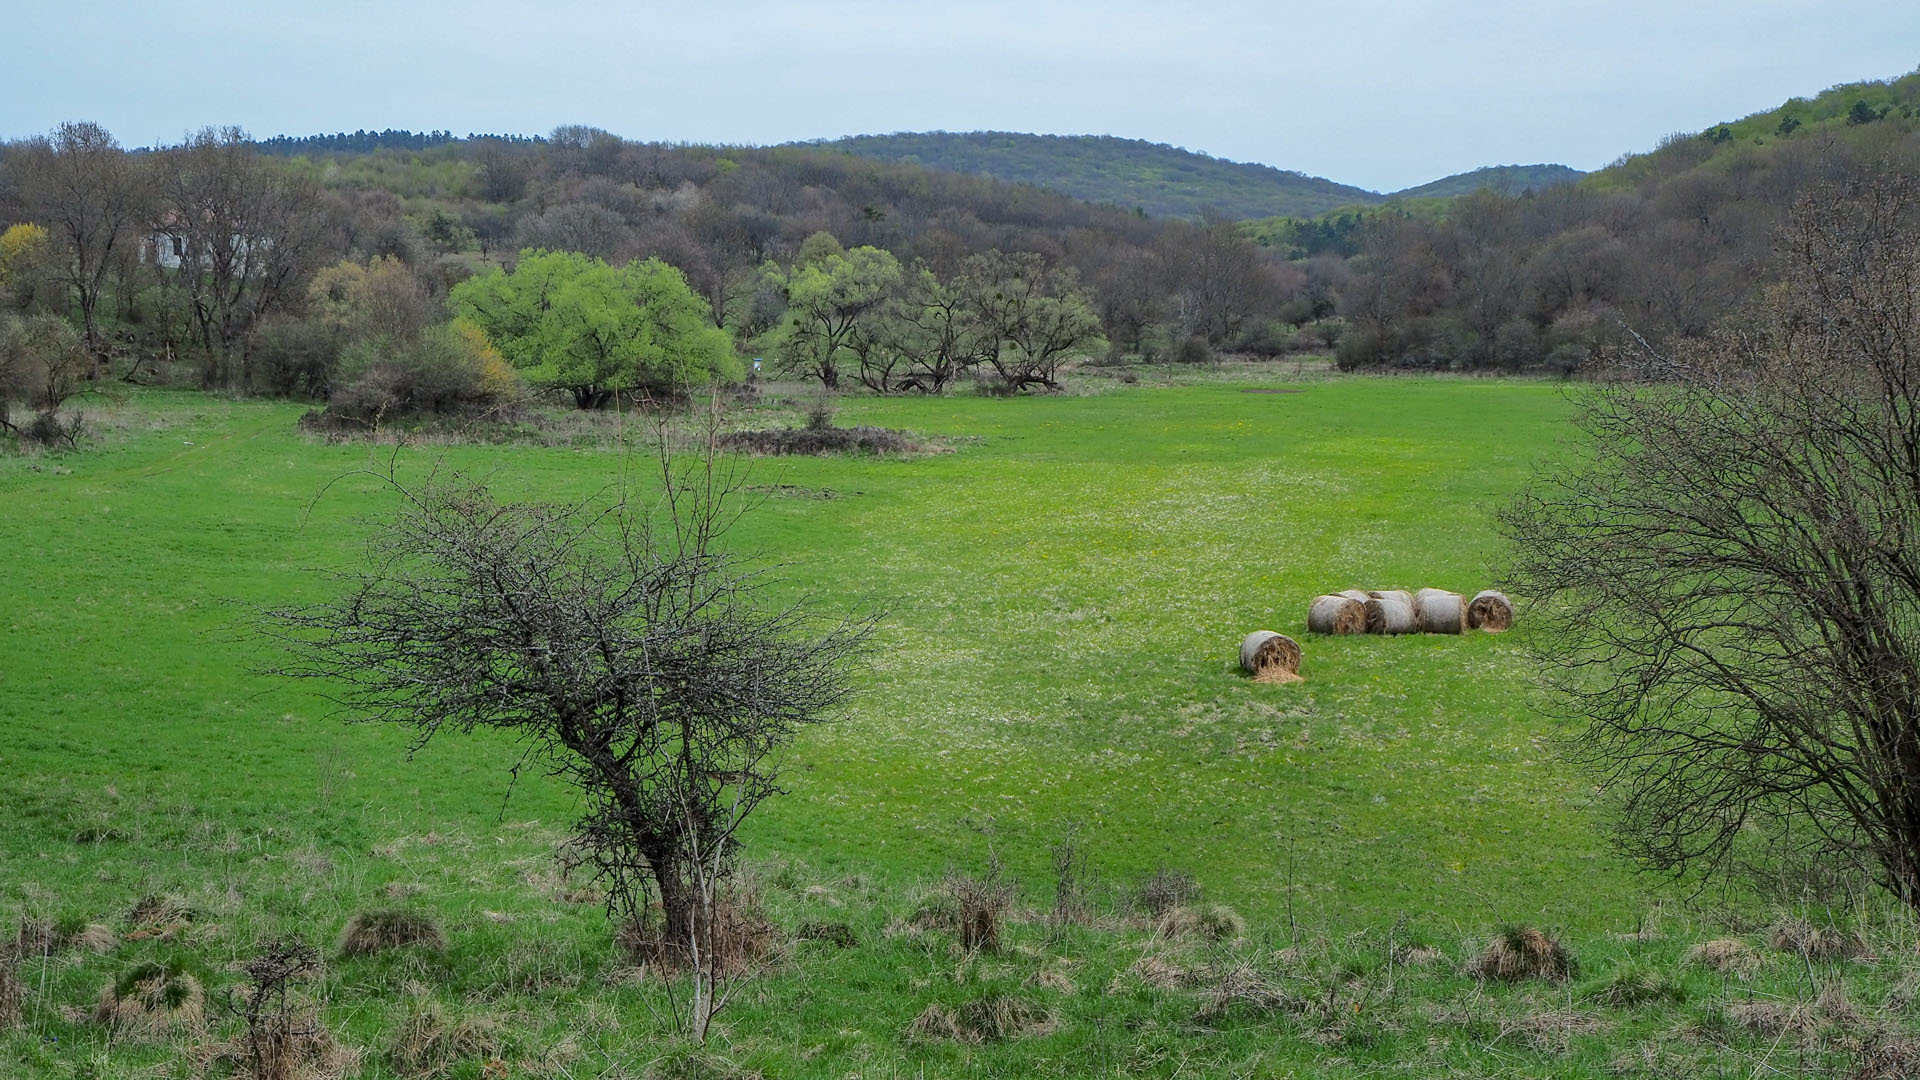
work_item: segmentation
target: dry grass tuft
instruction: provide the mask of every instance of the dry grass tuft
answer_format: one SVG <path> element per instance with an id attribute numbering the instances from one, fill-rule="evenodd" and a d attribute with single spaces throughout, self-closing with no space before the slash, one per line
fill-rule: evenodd
<path id="1" fill-rule="evenodd" d="M 1587 989 L 1583 996 L 1610 1006 L 1631 1007 L 1655 1003 L 1676 1004 L 1684 1000 L 1684 986 L 1664 972 L 1638 963 L 1627 963 L 1613 970 L 1595 985 Z"/>
<path id="2" fill-rule="evenodd" d="M 1798 955 L 1810 960 L 1822 961 L 1855 959 L 1867 955 L 1869 951 L 1867 944 L 1857 932 L 1845 931 L 1833 926 L 1817 926 L 1802 918 L 1792 917 L 1777 921 L 1768 931 L 1768 945 L 1774 950 Z"/>
<path id="3" fill-rule="evenodd" d="M 1058 993 L 1072 995 L 1076 990 L 1076 986 L 1066 974 L 1054 968 L 1046 968 L 1036 973 L 1029 981 L 1034 986 Z"/>
<path id="4" fill-rule="evenodd" d="M 710 935 L 704 946 L 720 975 L 741 975 L 763 965 L 778 954 L 784 942 L 778 928 L 766 917 L 758 892 L 747 885 L 737 885 L 716 900 Z M 664 922 L 657 913 L 647 924 L 624 923 L 616 932 L 615 945 L 630 963 L 664 972 L 683 970 L 690 962 L 691 951 L 686 940 L 665 938 Z"/>
<path id="5" fill-rule="evenodd" d="M 120 943 L 119 935 L 109 926 L 97 923 L 89 923 L 70 937 L 69 942 L 73 947 L 102 955 L 112 952 Z"/>
<path id="6" fill-rule="evenodd" d="M 853 948 L 857 946 L 857 939 L 850 926 L 843 922 L 806 921 L 795 930 L 795 936 L 798 940 L 823 942 L 842 948 Z"/>
<path id="7" fill-rule="evenodd" d="M 1299 1012 L 1303 1003 L 1249 964 L 1237 964 L 1212 981 L 1208 997 L 1199 1010 L 1196 1020 L 1210 1023 L 1229 1016 L 1261 1016 L 1279 1012 Z"/>
<path id="8" fill-rule="evenodd" d="M 1171 907 L 1155 921 L 1155 931 L 1158 936 L 1170 940 L 1199 939 L 1215 942 L 1234 940 L 1244 935 L 1246 927 L 1243 918 L 1230 907 L 1218 904 Z"/>
<path id="9" fill-rule="evenodd" d="M 178 963 L 143 962 L 128 969 L 115 981 L 102 988 L 94 1013 L 95 1021 L 112 1025 L 116 1031 L 138 1037 L 157 1037 L 180 1032 L 195 1032 L 203 1027 L 205 1019 L 205 995 L 199 980 L 181 969 Z"/>
<path id="10" fill-rule="evenodd" d="M 913 1039 L 953 1041 L 972 1045 L 1013 1040 L 1047 1034 L 1057 1027 L 1057 1021 L 1051 1012 L 1021 998 L 996 992 L 951 1008 L 936 1003 L 930 1005 L 908 1025 L 907 1035 Z"/>
<path id="11" fill-rule="evenodd" d="M 196 1051 L 192 1057 L 201 1074 L 229 1075 L 247 1080 L 341 1080 L 357 1071 L 362 1063 L 363 1051 L 343 1045 L 315 1017 L 308 1016 L 300 1019 L 291 1031 L 271 1033 L 264 1038 L 256 1059 L 255 1049 L 246 1034 Z"/>
<path id="12" fill-rule="evenodd" d="M 969 952 L 995 953 L 1000 950 L 1002 926 L 1012 905 L 1014 894 L 1012 884 L 1002 880 L 997 863 L 983 876 L 977 877 L 955 873 L 949 874 L 944 884 L 945 900 L 916 918 L 945 918 L 956 935 L 960 949 Z"/>
<path id="13" fill-rule="evenodd" d="M 1730 974 L 1744 981 L 1752 976 L 1758 969 L 1761 959 L 1760 953 L 1745 941 L 1737 938 L 1721 938 L 1694 945 L 1686 954 L 1686 962 L 1723 974 Z"/>
<path id="14" fill-rule="evenodd" d="M 428 1076 L 444 1074 L 456 1064 L 474 1059 L 497 1058 L 502 1047 L 497 1024 L 489 1018 L 469 1016 L 455 1018 L 437 1002 L 416 998 L 411 1004 L 387 1051 L 386 1060 L 396 1071 L 409 1076 Z"/>
<path id="15" fill-rule="evenodd" d="M 129 910 L 127 921 L 131 929 L 127 936 L 130 941 L 152 939 L 171 940 L 190 927 L 195 917 L 195 912 L 182 898 L 172 894 L 145 896 Z"/>
<path id="16" fill-rule="evenodd" d="M 1156 920 L 1172 908 L 1193 904 L 1201 895 L 1200 887 L 1193 877 L 1185 872 L 1171 869 L 1163 866 L 1141 881 L 1134 890 L 1134 903 L 1139 910 Z"/>
<path id="17" fill-rule="evenodd" d="M 1909 1036 L 1883 1034 L 1870 1039 L 1860 1052 L 1854 1069 L 1849 1075 L 1849 1080 L 1909 1080 L 1920 1075 L 1920 1039 Z"/>
<path id="18" fill-rule="evenodd" d="M 434 951 L 444 950 L 447 941 L 437 923 L 425 914 L 399 909 L 380 909 L 355 914 L 344 928 L 338 948 L 341 957 L 366 956 L 393 949 L 418 946 Z"/>
<path id="19" fill-rule="evenodd" d="M 18 976 L 18 956 L 11 948 L 0 948 L 0 1031 L 5 1031 L 18 1026 L 22 1020 L 25 998 L 25 988 Z"/>
<path id="20" fill-rule="evenodd" d="M 1399 945 L 1393 951 L 1393 961 L 1397 964 L 1408 967 L 1426 967 L 1445 960 L 1447 955 L 1440 949 L 1425 945 Z"/>
<path id="21" fill-rule="evenodd" d="M 119 935 L 110 927 L 95 923 L 82 923 L 76 920 L 57 922 L 51 920 L 22 917 L 19 922 L 12 942 L 0 941 L 0 950 L 10 949 L 19 958 L 52 956 L 69 948 L 77 948 L 100 954 L 111 952 L 119 945 Z"/>
<path id="22" fill-rule="evenodd" d="M 1471 973 L 1477 978 L 1504 981 L 1531 979 L 1563 981 L 1573 974 L 1572 958 L 1559 941 L 1541 930 L 1526 925 L 1507 928 L 1492 940 L 1470 966 Z"/>
<path id="23" fill-rule="evenodd" d="M 645 1080 L 760 1080 L 762 1073 L 746 1069 L 706 1047 L 690 1043 L 678 1043 L 647 1064 L 642 1075 Z M 623 1072 L 606 1074 L 610 1076 L 628 1076 Z M 575 1074 L 568 1072 L 554 1074 L 570 1076 Z"/>
<path id="24" fill-rule="evenodd" d="M 1543 1011 L 1526 1013 L 1501 1021 L 1501 1035 L 1514 1037 L 1522 1044 L 1533 1050 L 1560 1055 L 1569 1054 L 1573 1038 L 1598 1034 L 1606 1029 L 1604 1021 L 1591 1013 L 1564 1009 L 1549 1009 Z"/>
<path id="25" fill-rule="evenodd" d="M 1722 1013 L 1730 1025 L 1745 1032 L 1768 1038 L 1774 1038 L 1789 1032 L 1804 1032 L 1811 1027 L 1811 1018 L 1805 1009 L 1797 1006 L 1767 1001 L 1743 1001 L 1730 1003 L 1723 1007 Z"/>
<path id="26" fill-rule="evenodd" d="M 1125 976 L 1137 978 L 1142 984 L 1152 989 L 1167 990 L 1196 985 L 1196 973 L 1173 958 L 1151 952 L 1144 955 L 1132 965 L 1121 978 L 1116 978 L 1113 989 L 1118 987 Z"/>

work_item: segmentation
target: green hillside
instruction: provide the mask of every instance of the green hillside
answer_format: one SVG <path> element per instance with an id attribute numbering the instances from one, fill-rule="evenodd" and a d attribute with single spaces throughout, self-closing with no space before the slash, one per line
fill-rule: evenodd
<path id="1" fill-rule="evenodd" d="M 1396 198 L 1426 198 L 1458 196 L 1486 188 L 1505 194 L 1520 194 L 1577 181 L 1586 174 L 1580 170 L 1558 164 L 1490 166 L 1456 174 L 1394 193 Z"/>
<path id="2" fill-rule="evenodd" d="M 1837 140 L 1859 147 L 1878 141 L 1890 144 L 1920 126 L 1920 69 L 1897 78 L 1838 84 L 1814 96 L 1793 98 L 1781 105 L 1691 133 L 1670 135 L 1654 151 L 1628 155 L 1588 177 L 1585 185 L 1598 190 L 1626 190 L 1674 172 L 1676 164 L 1691 169 L 1717 162 L 1732 164 L 1758 151 L 1790 141 Z"/>
<path id="3" fill-rule="evenodd" d="M 1317 215 L 1349 204 L 1379 202 L 1383 196 L 1367 190 L 1261 164 L 1233 162 L 1163 144 L 1106 136 L 1068 136 L 989 132 L 932 132 L 855 136 L 813 144 L 862 157 L 919 164 L 936 169 L 980 175 L 1047 188 L 1085 200 L 1140 210 L 1151 216 L 1195 218 L 1212 211 L 1235 219 Z"/>

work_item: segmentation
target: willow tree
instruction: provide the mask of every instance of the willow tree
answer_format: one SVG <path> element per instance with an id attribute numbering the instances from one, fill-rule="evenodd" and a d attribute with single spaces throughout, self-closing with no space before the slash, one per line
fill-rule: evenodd
<path id="1" fill-rule="evenodd" d="M 449 295 L 454 309 L 483 330 L 492 343 L 532 386 L 567 392 L 579 408 L 601 408 L 621 394 L 675 392 L 719 378 L 738 378 L 742 369 L 727 332 L 714 325 L 707 303 L 694 294 L 679 270 L 654 258 L 617 267 L 577 252 L 525 251 L 511 271 L 495 271 L 463 281 Z"/>

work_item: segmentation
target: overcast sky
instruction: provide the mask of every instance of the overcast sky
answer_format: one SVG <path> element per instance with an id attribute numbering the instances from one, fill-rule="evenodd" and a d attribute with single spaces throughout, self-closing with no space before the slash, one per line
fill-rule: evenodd
<path id="1" fill-rule="evenodd" d="M 1563 3 L 1342 0 L 1335 3 L 1136 3 L 1123 0 L 1021 0 L 966 3 L 865 0 L 508 3 L 503 0 L 219 0 L 18 0 L 0 19 L 10 40 L 0 72 L 0 135 L 31 135 L 69 118 L 100 121 L 130 146 L 175 141 L 197 126 L 238 124 L 258 136 L 386 128 L 543 133 L 562 123 L 590 123 L 630 138 L 760 144 L 879 131 L 991 129 L 1132 136 L 1388 191 L 1485 164 L 1559 162 L 1590 170 L 1678 130 L 1699 130 L 1841 82 L 1900 75 L 1920 66 L 1920 3 L 1681 0 Z"/>

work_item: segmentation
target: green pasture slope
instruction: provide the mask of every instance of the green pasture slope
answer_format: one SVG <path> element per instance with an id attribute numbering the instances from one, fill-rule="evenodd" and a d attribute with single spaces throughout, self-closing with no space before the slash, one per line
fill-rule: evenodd
<path id="1" fill-rule="evenodd" d="M 1490 913 L 1587 927 L 1618 923 L 1638 901 L 1604 862 L 1578 809 L 1582 791 L 1550 759 L 1511 638 L 1312 639 L 1300 687 L 1255 686 L 1231 666 L 1240 636 L 1260 627 L 1301 635 L 1305 603 L 1319 591 L 1361 585 L 1483 587 L 1496 546 L 1490 514 L 1562 435 L 1559 392 L 1533 383 L 1356 380 L 1304 384 L 1304 393 L 1254 394 L 1234 384 L 1065 398 L 853 400 L 839 418 L 958 438 L 952 453 L 906 460 L 761 460 L 752 482 L 779 489 L 735 536 L 780 564 L 792 587 L 833 604 L 888 612 L 856 716 L 814 735 L 793 755 L 792 795 L 767 807 L 753 846 L 852 872 L 924 874 L 984 857 L 986 828 L 1017 871 L 1036 873 L 1061 826 L 1077 819 L 1102 868 L 1119 876 L 1167 865 L 1186 869 L 1250 913 L 1277 913 L 1287 867 L 1345 922 L 1411 913 L 1483 921 Z M 0 697 L 9 804 L 89 803 L 110 782 L 125 800 L 181 799 L 231 823 L 289 825 L 331 803 L 313 843 L 378 841 L 356 809 L 422 815 L 425 827 L 485 829 L 502 811 L 504 752 L 453 739 L 406 763 L 394 734 L 330 722 L 321 701 L 248 674 L 271 656 L 246 634 L 244 605 L 318 598 L 328 585 L 313 569 L 351 567 L 366 520 L 394 505 L 373 479 L 340 476 L 369 462 L 368 448 L 323 446 L 293 431 L 294 407 L 192 398 L 176 425 L 108 451 L 48 460 L 51 472 L 8 461 L 0 480 L 11 553 L 0 575 L 7 606 Z M 411 450 L 403 466 L 489 471 L 514 495 L 569 498 L 600 490 L 617 475 L 614 453 L 518 447 Z M 523 781 L 507 814 L 559 820 L 565 794 Z M 49 841 L 45 829 L 12 833 L 11 857 Z"/>
<path id="2" fill-rule="evenodd" d="M 847 919 L 869 946 L 845 954 L 805 952 L 728 1013 L 722 1049 L 769 1076 L 1181 1074 L 1182 1062 L 1322 1062 L 1336 1073 L 1356 1053 L 1253 1022 L 1217 1036 L 1191 1030 L 1192 1006 L 1147 990 L 1112 999 L 1105 990 L 1134 957 L 1087 946 L 1059 1035 L 976 1049 L 903 1040 L 902 1027 L 926 1005 L 995 978 L 1031 988 L 1018 956 L 1043 956 L 1044 929 L 1019 930 L 1033 948 L 980 970 L 921 939 L 882 935 L 948 867 L 980 871 L 992 846 L 1034 905 L 1048 900 L 1047 847 L 1076 821 L 1098 877 L 1119 886 L 1161 865 L 1187 871 L 1265 934 L 1342 941 L 1395 926 L 1451 950 L 1509 921 L 1551 925 L 1586 943 L 1638 925 L 1652 897 L 1609 856 L 1586 807 L 1591 790 L 1553 757 L 1550 727 L 1529 705 L 1519 635 L 1324 639 L 1304 635 L 1304 607 L 1316 592 L 1355 586 L 1482 588 L 1498 548 L 1491 513 L 1571 437 L 1560 389 L 1538 382 L 1409 378 L 1247 383 L 1124 388 L 1080 397 L 848 399 L 837 418 L 941 436 L 951 451 L 912 459 L 761 459 L 752 480 L 770 493 L 734 540 L 782 565 L 784 594 L 886 613 L 855 715 L 795 747 L 788 795 L 765 806 L 747 841 L 775 917 Z M 352 911 L 399 901 L 441 918 L 453 943 L 444 957 L 343 961 L 328 974 L 329 1023 L 369 1051 L 361 1076 L 394 1075 L 380 1048 L 419 994 L 494 1013 L 516 1076 L 640 1075 L 659 1040 L 639 982 L 612 973 L 604 917 L 557 881 L 550 854 L 572 807 L 568 793 L 527 775 L 507 797 L 508 744 L 449 737 L 409 759 L 401 733 L 337 722 L 313 693 L 249 674 L 273 655 L 249 630 L 250 606 L 319 599 L 394 497 L 359 469 L 392 449 L 324 444 L 296 432 L 297 406 L 139 392 L 98 450 L 0 464 L 0 919 L 29 914 L 116 925 L 140 896 L 179 893 L 198 913 L 187 934 L 34 967 L 28 1033 L 0 1036 L 0 1074 L 187 1075 L 180 1052 L 118 1044 L 57 1004 L 87 1006 L 101 983 L 134 958 L 176 955 L 216 987 L 260 935 L 294 929 L 327 943 Z M 399 453 L 404 477 L 436 467 L 484 473 L 514 496 L 576 498 L 612 484 L 622 457 L 606 449 L 432 445 Z M 1240 636 L 1263 626 L 1302 637 L 1305 683 L 1256 686 L 1232 668 Z M 1549 1052 L 1515 1075 L 1573 1075 Z M 1477 994 L 1449 965 L 1450 993 Z"/>

